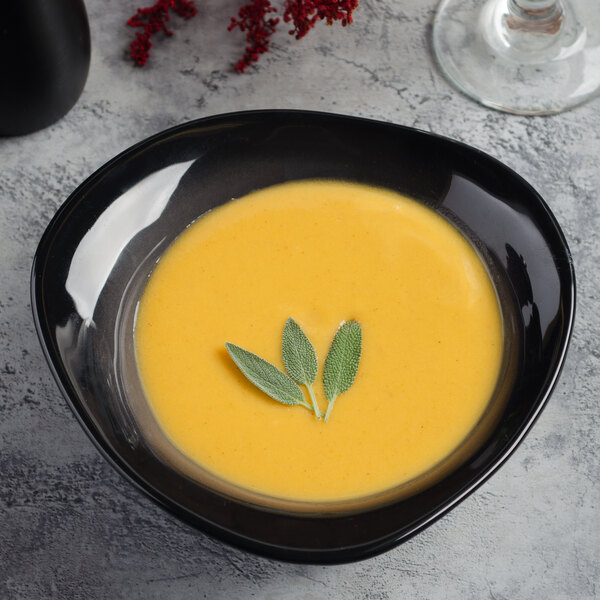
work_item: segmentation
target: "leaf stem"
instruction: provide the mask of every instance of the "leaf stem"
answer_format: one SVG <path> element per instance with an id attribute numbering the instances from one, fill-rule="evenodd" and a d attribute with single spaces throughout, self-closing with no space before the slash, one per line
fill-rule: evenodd
<path id="1" fill-rule="evenodd" d="M 307 384 L 306 386 L 308 390 L 311 399 L 314 412 L 317 419 L 320 419 L 322 415 L 321 414 L 315 395 L 312 386 L 312 384 Z"/>
<path id="2" fill-rule="evenodd" d="M 335 396 L 328 402 L 328 406 L 325 414 L 324 421 L 327 422 L 329 418 L 331 412 L 333 408 L 334 403 L 337 396 Z"/>
<path id="3" fill-rule="evenodd" d="M 298 403 L 303 406 L 309 410 L 309 411 L 314 412 L 313 406 L 312 406 L 305 400 L 302 401 Z"/>

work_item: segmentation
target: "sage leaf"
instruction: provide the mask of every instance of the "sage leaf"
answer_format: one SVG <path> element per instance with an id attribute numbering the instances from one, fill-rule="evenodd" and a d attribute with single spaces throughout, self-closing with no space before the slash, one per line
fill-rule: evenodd
<path id="1" fill-rule="evenodd" d="M 312 344 L 297 322 L 293 319 L 289 318 L 286 323 L 284 328 L 282 344 L 282 357 L 283 363 L 289 375 L 298 383 L 306 385 L 312 384 L 315 380 L 317 375 L 318 365 L 316 353 Z"/>
<path id="2" fill-rule="evenodd" d="M 348 390 L 353 383 L 357 372 L 361 355 L 362 343 L 362 330 L 360 324 L 356 321 L 347 321 L 340 326 L 336 333 L 325 361 L 323 377 L 324 389 L 328 404 L 325 421 L 329 418 L 334 403 L 337 396 Z"/>
<path id="3" fill-rule="evenodd" d="M 311 399 L 316 418 L 321 418 L 319 407 L 312 386 L 316 378 L 318 369 L 318 362 L 316 353 L 312 344 L 297 322 L 292 318 L 287 319 L 284 329 L 282 343 L 282 360 L 287 372 L 297 383 L 305 385 L 307 388 Z"/>
<path id="4" fill-rule="evenodd" d="M 285 405 L 296 405 L 301 404 L 312 410 L 306 401 L 299 386 L 287 375 L 270 363 L 257 355 L 238 346 L 227 342 L 226 347 L 229 354 L 242 373 L 257 387 L 272 398 Z"/>

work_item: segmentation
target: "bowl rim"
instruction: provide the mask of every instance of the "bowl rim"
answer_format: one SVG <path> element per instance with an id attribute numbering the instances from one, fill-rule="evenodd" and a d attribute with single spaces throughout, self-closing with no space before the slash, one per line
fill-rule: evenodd
<path id="1" fill-rule="evenodd" d="M 161 131 L 130 146 L 105 163 L 84 180 L 63 202 L 48 224 L 35 251 L 31 271 L 30 289 L 33 318 L 44 356 L 60 391 L 82 427 L 94 445 L 111 466 L 148 497 L 176 517 L 210 535 L 244 550 L 280 560 L 316 564 L 333 564 L 365 559 L 388 550 L 406 541 L 439 519 L 471 494 L 497 471 L 515 451 L 540 415 L 555 388 L 564 364 L 574 324 L 576 300 L 575 272 L 572 258 L 562 229 L 546 202 L 526 180 L 502 162 L 477 148 L 445 136 L 391 122 L 355 116 L 318 111 L 275 109 L 263 109 L 223 113 L 192 120 Z M 293 548 L 254 540 L 195 515 L 149 485 L 103 440 L 83 406 L 63 366 L 61 357 L 44 322 L 43 287 L 46 261 L 53 242 L 74 206 L 84 196 L 118 165 L 129 158 L 176 135 L 230 121 L 258 118 L 269 118 L 274 116 L 284 118 L 288 116 L 310 119 L 344 120 L 365 125 L 384 126 L 404 133 L 409 132 L 460 148 L 479 157 L 511 177 L 528 191 L 550 224 L 567 259 L 567 280 L 569 285 L 561 299 L 567 309 L 564 314 L 564 324 L 550 372 L 551 376 L 540 391 L 539 398 L 500 456 L 452 497 L 414 523 L 400 534 L 396 532 L 359 546 L 327 549 Z"/>

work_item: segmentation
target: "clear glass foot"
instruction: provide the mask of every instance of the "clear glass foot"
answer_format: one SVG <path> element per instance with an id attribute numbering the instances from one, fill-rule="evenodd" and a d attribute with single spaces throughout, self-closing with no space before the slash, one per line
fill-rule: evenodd
<path id="1" fill-rule="evenodd" d="M 507 112 L 527 115 L 556 113 L 576 106 L 600 94 L 600 0 L 479 0 L 442 0 L 435 18 L 433 30 L 433 47 L 436 58 L 444 74 L 458 89 L 484 105 Z"/>

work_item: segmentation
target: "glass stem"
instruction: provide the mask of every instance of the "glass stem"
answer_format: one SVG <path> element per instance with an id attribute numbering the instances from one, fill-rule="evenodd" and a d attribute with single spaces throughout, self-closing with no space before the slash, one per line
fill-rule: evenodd
<path id="1" fill-rule="evenodd" d="M 507 27 L 513 30 L 552 34 L 556 33 L 561 29 L 564 14 L 564 10 L 560 0 L 508 0 L 507 13 L 505 23 Z"/>
<path id="2" fill-rule="evenodd" d="M 510 4 L 516 8 L 525 11 L 532 11 L 534 12 L 550 10 L 556 8 L 560 4 L 560 0 L 510 0 Z"/>

